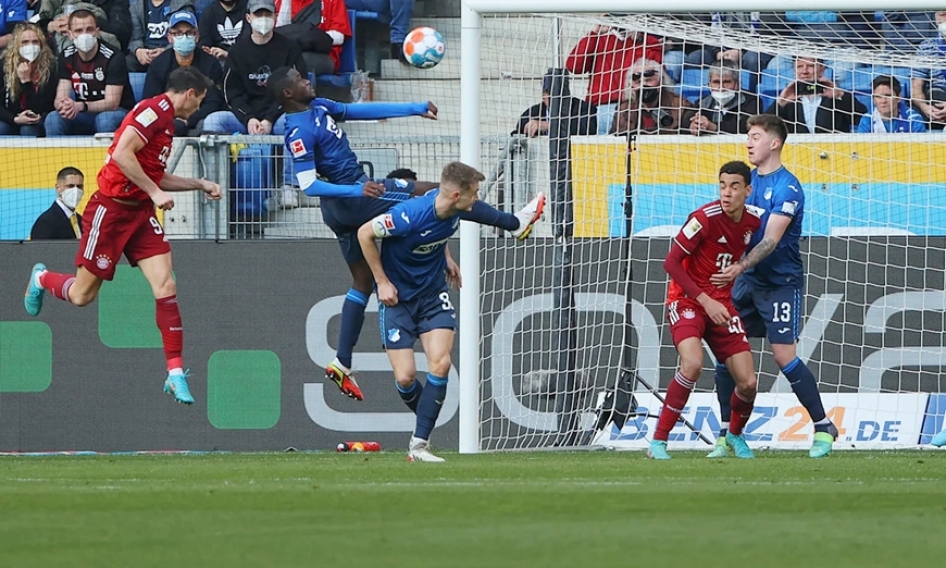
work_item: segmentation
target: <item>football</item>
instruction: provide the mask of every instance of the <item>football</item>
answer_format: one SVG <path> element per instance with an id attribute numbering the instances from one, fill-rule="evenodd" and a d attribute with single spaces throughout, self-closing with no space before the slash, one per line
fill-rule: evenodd
<path id="1" fill-rule="evenodd" d="M 443 59 L 445 52 L 445 44 L 442 35 L 434 29 L 429 27 L 417 27 L 408 34 L 403 43 L 403 52 L 407 62 L 416 68 L 430 68 L 436 65 Z"/>

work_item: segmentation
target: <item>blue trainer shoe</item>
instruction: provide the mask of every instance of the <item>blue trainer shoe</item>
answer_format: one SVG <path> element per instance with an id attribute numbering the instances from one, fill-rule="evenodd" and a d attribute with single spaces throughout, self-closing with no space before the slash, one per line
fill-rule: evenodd
<path id="1" fill-rule="evenodd" d="M 727 432 L 726 437 L 726 442 L 732 450 L 736 458 L 747 459 L 751 459 L 755 457 L 752 451 L 747 444 L 744 435 L 735 435 L 730 432 Z"/>
<path id="2" fill-rule="evenodd" d="M 169 375 L 164 385 L 164 393 L 173 394 L 176 400 L 180 403 L 189 405 L 194 403 L 194 399 L 189 391 L 187 380 L 188 371 L 182 374 Z"/>
<path id="3" fill-rule="evenodd" d="M 931 441 L 931 445 L 938 447 L 946 446 L 946 428 L 934 436 Z"/>
<path id="4" fill-rule="evenodd" d="M 657 460 L 668 460 L 672 458 L 667 451 L 667 442 L 663 441 L 653 440 L 650 444 L 647 454 L 647 457 Z"/>
<path id="5" fill-rule="evenodd" d="M 38 315 L 42 308 L 45 292 L 45 290 L 38 286 L 36 282 L 36 275 L 40 272 L 48 270 L 45 265 L 41 263 L 37 263 L 33 267 L 25 294 L 24 299 L 24 304 L 26 311 L 29 315 L 34 317 Z"/>
<path id="6" fill-rule="evenodd" d="M 833 442 L 838 438 L 838 430 L 833 424 L 829 424 L 827 432 L 815 432 L 813 439 L 813 443 L 809 452 L 809 457 L 814 458 L 821 458 L 830 454 L 833 448 Z"/>

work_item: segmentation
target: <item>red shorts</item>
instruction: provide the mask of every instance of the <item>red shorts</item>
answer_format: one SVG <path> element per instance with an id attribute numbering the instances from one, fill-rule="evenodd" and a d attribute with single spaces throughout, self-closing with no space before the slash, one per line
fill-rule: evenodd
<path id="1" fill-rule="evenodd" d="M 97 192 L 90 199 L 82 217 L 83 223 L 82 237 L 75 261 L 76 266 L 81 266 L 104 280 L 113 280 L 115 267 L 123 253 L 130 263 L 133 267 L 141 260 L 170 252 L 170 245 L 162 227 L 155 216 L 153 201 L 148 200 L 142 201 L 140 205 L 130 205 L 118 202 Z"/>
<path id="2" fill-rule="evenodd" d="M 682 298 L 671 302 L 668 306 L 667 316 L 670 326 L 673 341 L 676 346 L 685 339 L 692 337 L 705 340 L 719 363 L 724 363 L 730 357 L 738 353 L 750 351 L 750 346 L 746 336 L 738 313 L 731 303 L 725 304 L 731 316 L 730 324 L 726 326 L 719 326 L 712 322 L 701 305 L 696 300 L 688 298 Z"/>

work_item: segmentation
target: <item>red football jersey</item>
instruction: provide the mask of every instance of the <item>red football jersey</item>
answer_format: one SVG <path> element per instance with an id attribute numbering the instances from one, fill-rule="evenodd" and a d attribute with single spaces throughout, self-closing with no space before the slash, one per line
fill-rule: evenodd
<path id="1" fill-rule="evenodd" d="M 732 283 L 722 288 L 712 285 L 709 280 L 711 276 L 741 259 L 745 253 L 753 233 L 760 228 L 762 210 L 752 206 L 746 206 L 740 222 L 733 221 L 722 209 L 718 200 L 702 207 L 690 214 L 686 222 L 674 240 L 689 256 L 684 260 L 683 265 L 691 279 L 705 292 L 711 297 L 728 305 L 731 300 Z M 668 303 L 687 296 L 683 289 L 671 279 L 667 299 Z"/>
<path id="2" fill-rule="evenodd" d="M 129 180 L 120 169 L 111 159 L 112 153 L 125 130 L 131 128 L 144 140 L 145 146 L 135 155 L 144 173 L 157 184 L 164 175 L 171 148 L 174 129 L 174 108 L 166 93 L 140 102 L 126 116 L 115 134 L 113 144 L 109 148 L 104 167 L 99 171 L 98 182 L 99 190 L 105 196 L 116 198 L 143 201 L 151 198 L 146 193 Z"/>

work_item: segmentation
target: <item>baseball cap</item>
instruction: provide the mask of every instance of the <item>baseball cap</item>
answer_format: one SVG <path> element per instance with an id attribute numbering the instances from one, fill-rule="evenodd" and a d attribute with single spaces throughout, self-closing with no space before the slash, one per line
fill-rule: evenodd
<path id="1" fill-rule="evenodd" d="M 274 0 L 249 0 L 247 7 L 247 13 L 254 13 L 259 10 L 263 10 L 264 9 L 275 13 L 276 9 Z"/>
<path id="2" fill-rule="evenodd" d="M 196 29 L 198 25 L 195 15 L 187 10 L 181 10 L 171 14 L 169 21 L 169 28 L 172 28 L 180 23 L 187 23 Z"/>

